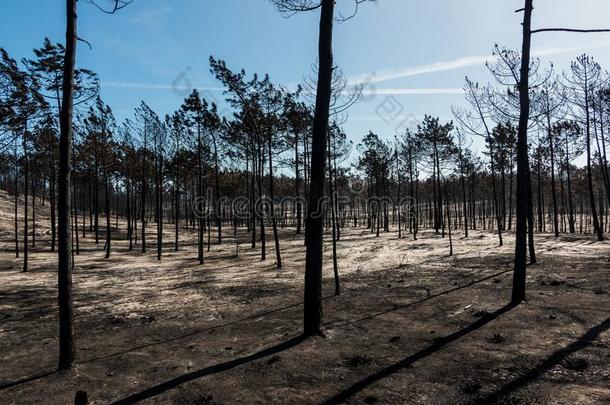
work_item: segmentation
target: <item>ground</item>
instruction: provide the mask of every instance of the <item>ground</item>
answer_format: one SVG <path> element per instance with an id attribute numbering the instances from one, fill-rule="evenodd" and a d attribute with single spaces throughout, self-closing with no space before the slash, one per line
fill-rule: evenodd
<path id="1" fill-rule="evenodd" d="M 502 248 L 491 231 L 473 231 L 466 240 L 459 231 L 454 234 L 454 256 L 449 257 L 448 239 L 426 231 L 415 241 L 408 237 L 398 240 L 396 231 L 376 237 L 363 229 L 344 229 L 338 247 L 342 294 L 334 296 L 329 242 L 325 246 L 324 309 L 325 337 L 301 339 L 304 247 L 292 228 L 281 230 L 283 269 L 275 270 L 273 244 L 268 244 L 268 261 L 261 261 L 259 249 L 251 250 L 246 232 L 240 229 L 237 240 L 227 228 L 223 245 L 212 244 L 203 267 L 196 262 L 196 246 L 184 243 L 179 252 L 173 252 L 170 226 L 163 260 L 158 263 L 152 243 L 147 254 L 128 252 L 126 242 L 114 241 L 110 260 L 104 259 L 103 243 L 95 247 L 90 232 L 82 243 L 73 274 L 78 364 L 73 371 L 56 372 L 57 355 L 56 258 L 48 249 L 48 228 L 40 227 L 29 273 L 21 273 L 21 260 L 13 257 L 11 203 L 4 194 L 0 199 L 0 361 L 0 404 L 70 404 L 78 390 L 86 390 L 92 403 L 177 403 L 181 404 L 284 403 L 289 404 L 342 403 L 417 404 L 489 403 L 516 404 L 598 404 L 610 402 L 610 242 L 596 243 L 592 237 L 537 235 L 538 264 L 528 268 L 526 303 L 510 307 L 514 237 L 508 233 Z M 183 240 L 193 240 L 194 234 L 183 229 Z"/>

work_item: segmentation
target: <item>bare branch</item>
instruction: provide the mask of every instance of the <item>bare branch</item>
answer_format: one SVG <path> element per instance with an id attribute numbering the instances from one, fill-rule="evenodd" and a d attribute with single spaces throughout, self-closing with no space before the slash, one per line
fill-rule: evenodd
<path id="1" fill-rule="evenodd" d="M 107 14 L 114 14 L 118 11 L 124 8 L 133 2 L 133 0 L 106 0 L 111 3 L 111 8 L 107 9 L 103 7 L 98 4 L 98 0 L 80 0 L 92 5 L 101 11 Z"/>
<path id="2" fill-rule="evenodd" d="M 533 34 L 537 33 L 550 32 L 560 32 L 583 33 L 606 33 L 610 32 L 610 29 L 579 29 L 559 28 L 542 28 L 544 29 L 540 29 L 532 30 L 531 33 Z"/>

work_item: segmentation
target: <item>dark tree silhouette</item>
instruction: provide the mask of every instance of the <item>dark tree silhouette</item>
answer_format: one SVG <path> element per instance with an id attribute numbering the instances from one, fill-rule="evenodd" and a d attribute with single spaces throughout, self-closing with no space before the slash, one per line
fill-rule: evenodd
<path id="1" fill-rule="evenodd" d="M 291 14 L 302 11 L 310 11 L 320 9 L 320 19 L 318 52 L 319 64 L 314 118 L 312 136 L 311 165 L 311 175 L 309 189 L 309 205 L 306 218 L 306 259 L 304 301 L 304 335 L 310 335 L 322 334 L 322 276 L 323 254 L 323 219 L 319 212 L 325 188 L 326 152 L 326 138 L 328 133 L 333 71 L 334 67 L 332 46 L 333 42 L 333 24 L 335 16 L 335 0 L 271 0 L 282 14 Z M 356 12 L 359 4 L 367 0 L 354 0 Z"/>
<path id="2" fill-rule="evenodd" d="M 77 38 L 77 0 L 66 0 L 67 21 L 63 81 L 62 87 L 63 99 L 60 116 L 59 168 L 58 181 L 58 286 L 59 320 L 59 369 L 71 368 L 76 359 L 76 349 L 74 341 L 74 321 L 72 295 L 72 266 L 71 243 L 71 184 L 72 128 L 74 78 Z"/>
<path id="3" fill-rule="evenodd" d="M 523 40 L 522 44 L 520 78 L 518 87 L 519 91 L 520 110 L 517 146 L 517 174 L 516 207 L 517 225 L 516 230 L 515 263 L 513 282 L 512 302 L 517 303 L 525 300 L 525 291 L 527 251 L 527 231 L 528 199 L 531 208 L 531 187 L 529 175 L 529 160 L 528 155 L 527 132 L 530 115 L 530 109 L 529 84 L 531 45 L 532 34 L 547 32 L 574 32 L 578 33 L 599 32 L 610 32 L 610 30 L 603 29 L 589 30 L 562 28 L 545 28 L 532 30 L 533 0 L 525 0 L 524 8 L 516 11 L 524 13 L 523 26 Z M 598 226 L 598 239 L 603 241 L 603 236 Z M 592 206 L 595 200 L 591 200 Z"/>
<path id="4" fill-rule="evenodd" d="M 71 190 L 72 126 L 74 99 L 76 52 L 76 47 L 78 39 L 77 22 L 77 0 L 66 0 L 66 35 L 62 85 L 62 103 L 60 117 L 59 163 L 58 184 L 58 293 L 59 315 L 59 369 L 71 368 L 76 360 L 76 348 L 74 342 L 74 321 L 72 297 L 72 263 L 71 240 L 71 205 L 72 201 Z M 85 1 L 108 13 L 113 13 L 129 4 L 132 0 L 114 0 L 112 9 L 108 11 L 99 6 L 94 0 Z"/>
<path id="5" fill-rule="evenodd" d="M 517 172 L 516 195 L 516 226 L 515 263 L 513 280 L 512 303 L 519 303 L 525 299 L 525 291 L 527 256 L 527 232 L 528 200 L 532 194 L 528 193 L 529 177 L 529 160 L 527 135 L 530 113 L 530 98 L 529 91 L 531 36 L 531 26 L 533 6 L 533 0 L 525 0 L 523 24 L 523 41 L 521 55 L 521 66 L 518 87 L 519 91 L 520 111 L 517 141 Z"/>

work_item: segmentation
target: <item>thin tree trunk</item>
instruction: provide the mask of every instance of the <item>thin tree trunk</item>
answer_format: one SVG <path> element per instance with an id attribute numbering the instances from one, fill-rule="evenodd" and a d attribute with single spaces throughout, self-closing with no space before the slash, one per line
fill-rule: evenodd
<path id="1" fill-rule="evenodd" d="M 219 164 L 217 144 L 216 136 L 214 134 L 212 137 L 213 141 L 214 153 L 214 160 L 215 168 L 214 166 L 215 184 L 214 209 L 214 212 L 216 223 L 218 235 L 218 244 L 222 244 L 222 225 L 220 211 L 220 207 L 218 206 L 219 194 Z"/>
<path id="2" fill-rule="evenodd" d="M 270 209 L 271 213 L 272 225 L 273 230 L 275 247 L 276 259 L 276 265 L 278 270 L 282 268 L 280 245 L 277 224 L 275 208 L 274 195 L 274 184 L 273 171 L 272 140 L 272 136 L 271 127 L 268 130 L 268 142 L 269 176 Z"/>
<path id="3" fill-rule="evenodd" d="M 550 154 L 551 186 L 552 197 L 553 207 L 553 219 L 554 231 L 555 237 L 559 237 L 558 205 L 557 200 L 556 184 L 555 173 L 555 162 L 553 137 L 551 125 L 549 105 L 547 100 L 547 133 L 548 137 Z M 548 93 L 547 96 L 548 99 Z"/>
<path id="4" fill-rule="evenodd" d="M 585 132 L 586 140 L 587 174 L 587 183 L 590 203 L 591 213 L 593 224 L 593 229 L 597 236 L 598 241 L 603 241 L 604 239 L 603 232 L 600 225 L 596 207 L 593 183 L 591 148 L 590 111 L 589 92 L 586 88 L 585 94 L 586 134 Z"/>
<path id="5" fill-rule="evenodd" d="M 298 149 L 299 139 L 298 132 L 295 132 L 295 191 L 296 213 L 297 219 L 296 234 L 301 234 L 302 213 L 302 209 L 300 201 L 300 182 L 299 159 Z"/>
<path id="6" fill-rule="evenodd" d="M 14 224 L 15 246 L 15 258 L 19 258 L 20 254 L 19 243 L 19 238 L 18 217 L 18 208 L 19 192 L 18 194 L 19 186 L 18 184 L 19 180 L 17 165 L 15 163 L 14 186 Z M 18 156 L 15 150 L 15 158 Z"/>
<path id="7" fill-rule="evenodd" d="M 333 187 L 332 176 L 331 151 L 331 145 L 330 141 L 331 135 L 329 131 L 328 141 L 328 145 L 329 153 L 327 153 L 328 158 L 329 172 L 329 183 L 330 207 L 331 211 L 332 231 L 332 247 L 333 269 L 335 288 L 335 295 L 340 295 L 340 283 L 338 270 L 337 253 L 337 241 L 336 237 L 337 235 L 336 228 L 337 230 L 335 207 L 335 191 Z"/>
<path id="8" fill-rule="evenodd" d="M 110 183 L 107 166 L 106 158 L 104 155 L 104 165 L 103 169 L 104 173 L 105 189 L 105 203 L 106 225 L 106 245 L 105 243 L 106 250 L 105 257 L 106 259 L 110 258 L 111 244 L 111 219 L 110 200 L 111 202 L 110 193 Z"/>
<path id="9" fill-rule="evenodd" d="M 469 234 L 468 233 L 468 212 L 466 194 L 466 188 L 465 177 L 462 169 L 461 175 L 462 195 L 463 210 L 464 230 L 464 238 L 468 238 Z"/>
<path id="10" fill-rule="evenodd" d="M 28 206 L 29 202 L 29 187 L 28 183 L 29 179 L 29 159 L 28 154 L 25 148 L 25 140 L 24 142 L 24 231 L 23 254 L 24 258 L 23 265 L 23 272 L 28 272 L 29 246 L 29 220 L 28 216 L 29 210 Z M 24 134 L 24 140 L 26 135 Z"/>
<path id="11" fill-rule="evenodd" d="M 50 205 L 50 210 L 51 232 L 51 251 L 55 251 L 56 247 L 56 198 L 55 185 L 56 181 L 55 177 L 55 169 L 54 164 L 51 170 L 49 189 L 50 197 L 49 195 Z"/>

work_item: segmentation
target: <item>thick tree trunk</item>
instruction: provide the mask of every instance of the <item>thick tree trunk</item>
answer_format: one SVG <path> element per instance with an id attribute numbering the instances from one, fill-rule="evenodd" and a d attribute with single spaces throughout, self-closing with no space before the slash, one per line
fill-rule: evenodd
<path id="1" fill-rule="evenodd" d="M 519 87 L 520 107 L 520 114 L 517 144 L 517 176 L 516 199 L 516 215 L 517 219 L 516 227 L 515 264 L 513 278 L 512 303 L 517 304 L 525 299 L 526 268 L 527 262 L 527 224 L 529 163 L 527 137 L 530 109 L 529 86 L 529 71 L 531 44 L 531 23 L 533 7 L 533 0 L 525 0 L 523 27 L 523 38 Z"/>
<path id="2" fill-rule="evenodd" d="M 74 341 L 74 327 L 72 293 L 71 217 L 71 169 L 72 127 L 74 76 L 77 36 L 77 0 L 66 0 L 67 21 L 63 81 L 62 85 L 63 97 L 62 109 L 60 115 L 59 169 L 58 182 L 58 295 L 59 317 L 59 369 L 67 369 L 72 367 L 76 359 L 76 347 Z"/>
<path id="3" fill-rule="evenodd" d="M 333 65 L 332 40 L 335 0 L 322 0 L 321 7 L 319 47 L 319 65 L 315 111 L 312 138 L 311 171 L 309 202 L 306 223 L 306 263 L 304 297 L 304 335 L 322 334 L 322 276 L 323 254 L 323 228 L 322 217 L 319 211 L 324 192 L 325 170 L 326 139 L 328 127 Z"/>

